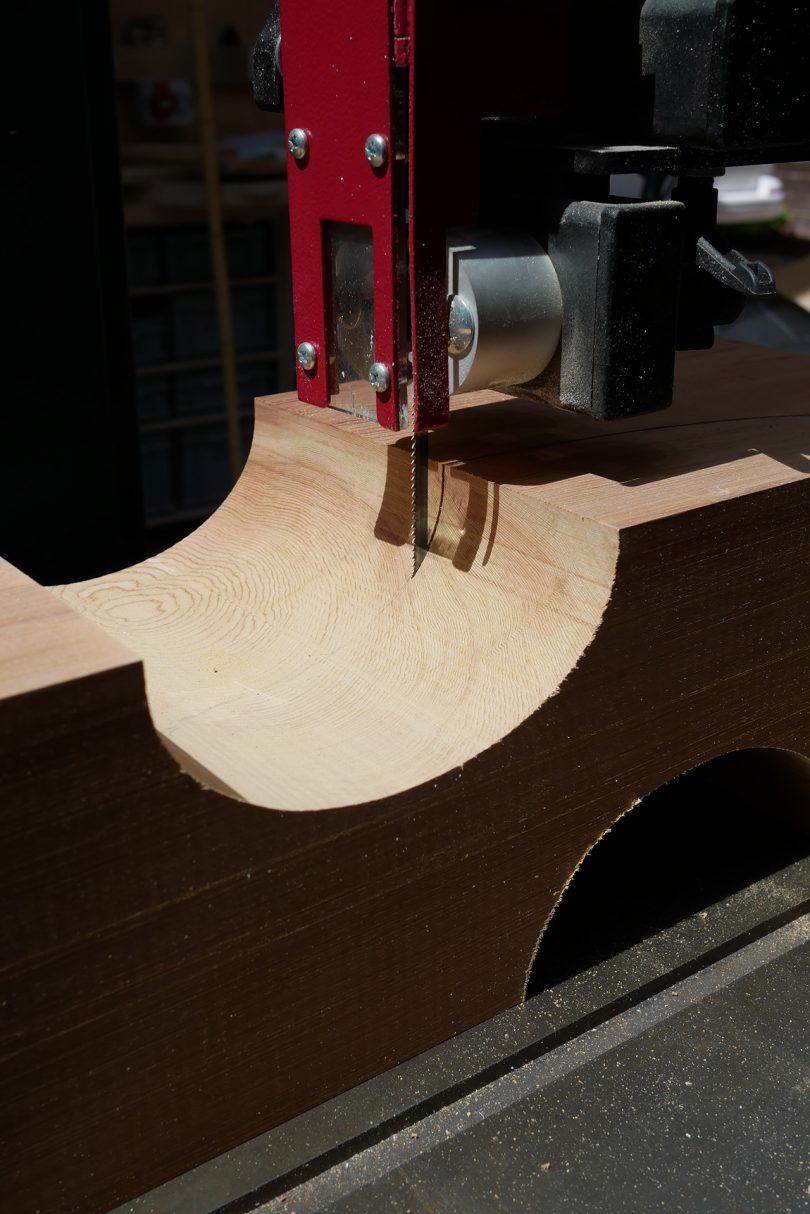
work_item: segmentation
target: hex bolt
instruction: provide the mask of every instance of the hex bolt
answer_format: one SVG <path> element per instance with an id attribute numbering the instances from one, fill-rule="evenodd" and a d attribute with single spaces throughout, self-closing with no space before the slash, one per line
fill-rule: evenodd
<path id="1" fill-rule="evenodd" d="M 455 295 L 450 297 L 448 327 L 448 353 L 454 357 L 462 357 L 468 352 L 472 345 L 475 332 L 475 324 L 472 310 L 468 302 L 463 296 Z"/>
<path id="2" fill-rule="evenodd" d="M 306 132 L 301 128 L 292 128 L 289 132 L 287 140 L 287 144 L 290 155 L 295 159 L 301 161 L 306 157 L 309 150 L 309 140 Z"/>
<path id="3" fill-rule="evenodd" d="M 370 368 L 369 373 L 369 382 L 372 388 L 379 394 L 386 392 L 390 385 L 390 370 L 387 364 L 379 362 L 374 362 Z"/>
<path id="4" fill-rule="evenodd" d="M 299 366 L 306 371 L 310 371 L 314 369 L 317 361 L 317 352 L 316 348 L 311 342 L 305 341 L 300 344 L 297 348 L 297 361 Z"/>
<path id="5" fill-rule="evenodd" d="M 368 136 L 365 142 L 364 149 L 366 158 L 370 165 L 375 168 L 382 168 L 386 163 L 388 155 L 387 139 L 382 135 L 378 133 L 373 133 Z"/>

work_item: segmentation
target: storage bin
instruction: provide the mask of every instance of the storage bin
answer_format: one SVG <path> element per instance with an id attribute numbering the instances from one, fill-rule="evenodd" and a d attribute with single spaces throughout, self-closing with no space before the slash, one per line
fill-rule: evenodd
<path id="1" fill-rule="evenodd" d="M 270 286 L 240 287 L 232 289 L 232 304 L 235 348 L 241 352 L 255 352 L 275 349 L 277 339 L 276 306 L 275 287 Z"/>
<path id="2" fill-rule="evenodd" d="M 168 377 L 159 375 L 138 377 L 136 383 L 136 396 L 138 416 L 140 421 L 146 421 L 164 418 L 171 414 L 171 381 Z"/>
<path id="3" fill-rule="evenodd" d="M 188 508 L 217 505 L 229 491 L 231 481 L 229 467 L 226 429 L 224 424 L 207 426 L 191 427 L 179 433 L 181 449 L 181 507 Z"/>
<path id="4" fill-rule="evenodd" d="M 210 252 L 209 234 L 205 228 L 192 228 L 168 232 L 165 237 L 166 276 L 168 282 L 185 283 L 207 281 L 213 279 L 213 273 Z"/>
<path id="5" fill-rule="evenodd" d="M 171 439 L 165 434 L 149 434 L 142 436 L 140 444 L 144 511 L 147 519 L 172 512 L 176 508 L 171 489 Z"/>
<path id="6" fill-rule="evenodd" d="M 126 254 L 128 287 L 133 288 L 151 286 L 160 282 L 161 278 L 160 269 L 159 236 L 151 232 L 134 232 L 128 234 L 126 241 Z"/>
<path id="7" fill-rule="evenodd" d="M 176 294 L 170 297 L 175 357 L 179 360 L 216 356 L 219 351 L 219 339 L 215 299 L 212 293 L 199 291 Z"/>
<path id="8" fill-rule="evenodd" d="M 190 427 L 179 434 L 181 446 L 181 505 L 186 508 L 216 507 L 231 490 L 231 478 L 228 454 L 226 426 L 222 424 Z M 240 431 L 243 460 L 248 456 L 252 435 L 252 420 L 246 419 L 240 424 Z"/>
<path id="9" fill-rule="evenodd" d="M 218 420 L 225 414 L 225 397 L 223 377 L 217 369 L 178 373 L 175 378 L 175 407 L 178 414 L 215 414 Z M 266 395 L 276 390 L 277 370 L 275 362 L 262 363 L 241 364 L 237 369 L 237 381 L 240 407 L 251 411 L 256 397 Z"/>
<path id="10" fill-rule="evenodd" d="M 226 249 L 228 268 L 231 279 L 248 278 L 272 274 L 275 268 L 275 228 L 269 223 L 234 225 L 226 229 Z"/>
<path id="11" fill-rule="evenodd" d="M 159 296 L 132 299 L 131 316 L 134 363 L 138 366 L 166 361 L 170 355 L 170 344 L 165 298 Z"/>
<path id="12" fill-rule="evenodd" d="M 179 373 L 175 377 L 175 407 L 178 415 L 201 414 L 211 413 L 215 420 L 220 420 L 225 410 L 225 405 L 222 375 L 219 370 L 213 369 Z"/>

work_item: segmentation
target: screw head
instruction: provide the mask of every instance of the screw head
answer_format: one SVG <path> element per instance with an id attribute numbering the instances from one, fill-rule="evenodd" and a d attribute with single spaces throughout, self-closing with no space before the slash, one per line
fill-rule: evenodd
<path id="1" fill-rule="evenodd" d="M 473 313 L 468 301 L 458 294 L 450 297 L 448 327 L 448 351 L 451 356 L 462 357 L 468 352 L 472 345 L 475 332 L 475 325 Z"/>
<path id="2" fill-rule="evenodd" d="M 370 368 L 369 373 L 369 382 L 372 388 L 378 393 L 383 393 L 387 391 L 390 385 L 390 371 L 388 365 L 378 362 L 374 362 Z"/>
<path id="3" fill-rule="evenodd" d="M 288 132 L 287 144 L 290 155 L 297 160 L 303 160 L 306 156 L 309 150 L 309 140 L 306 132 L 301 128 L 293 128 Z"/>
<path id="4" fill-rule="evenodd" d="M 366 158 L 370 165 L 375 168 L 380 168 L 384 166 L 387 160 L 388 154 L 387 140 L 384 136 L 378 133 L 373 133 L 368 136 L 365 142 L 364 150 Z"/>
<path id="5" fill-rule="evenodd" d="M 299 366 L 306 371 L 314 370 L 317 360 L 317 354 L 316 347 L 310 342 L 306 341 L 299 344 L 297 351 L 297 361 Z"/>

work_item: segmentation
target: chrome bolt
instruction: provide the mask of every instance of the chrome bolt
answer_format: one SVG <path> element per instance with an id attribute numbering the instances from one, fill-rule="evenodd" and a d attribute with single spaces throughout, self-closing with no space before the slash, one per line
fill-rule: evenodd
<path id="1" fill-rule="evenodd" d="M 375 168 L 380 168 L 384 166 L 387 160 L 388 154 L 387 141 L 384 136 L 378 133 L 373 133 L 366 138 L 364 149 L 366 158 L 370 165 Z"/>
<path id="2" fill-rule="evenodd" d="M 374 362 L 369 371 L 369 382 L 372 388 L 378 393 L 383 393 L 387 391 L 390 385 L 390 371 L 388 365 L 378 362 Z"/>
<path id="3" fill-rule="evenodd" d="M 454 357 L 462 357 L 469 351 L 472 345 L 475 332 L 475 326 L 473 314 L 468 302 L 461 295 L 454 295 L 450 297 L 448 332 L 448 353 Z"/>
<path id="4" fill-rule="evenodd" d="M 310 342 L 305 341 L 300 344 L 297 349 L 297 361 L 299 366 L 306 371 L 314 370 L 317 360 L 317 354 L 316 347 Z"/>
<path id="5" fill-rule="evenodd" d="M 309 150 L 309 140 L 306 131 L 300 128 L 292 128 L 289 132 L 287 140 L 287 144 L 290 155 L 295 159 L 300 161 L 305 158 Z"/>

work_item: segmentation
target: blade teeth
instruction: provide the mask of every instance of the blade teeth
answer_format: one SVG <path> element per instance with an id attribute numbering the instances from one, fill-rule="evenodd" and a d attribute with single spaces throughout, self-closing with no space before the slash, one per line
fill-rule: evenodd
<path id="1" fill-rule="evenodd" d="M 413 432 L 411 452 L 411 486 L 413 575 L 418 571 L 426 554 L 428 538 L 428 431 Z"/>

